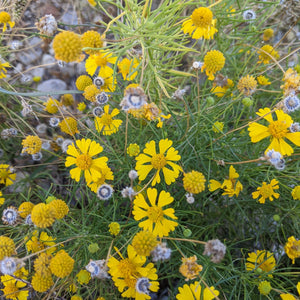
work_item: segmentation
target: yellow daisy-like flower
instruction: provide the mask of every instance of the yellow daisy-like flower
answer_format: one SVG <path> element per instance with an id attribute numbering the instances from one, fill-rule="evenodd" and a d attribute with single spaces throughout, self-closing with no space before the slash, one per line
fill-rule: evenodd
<path id="1" fill-rule="evenodd" d="M 271 184 L 268 184 L 265 182 L 262 183 L 262 186 L 257 188 L 257 191 L 253 192 L 252 195 L 253 199 L 257 199 L 260 195 L 261 197 L 259 200 L 260 203 L 264 204 L 266 199 L 269 198 L 270 201 L 273 201 L 273 197 L 277 199 L 280 197 L 279 193 L 274 192 L 275 189 L 279 189 L 278 183 L 279 183 L 276 179 L 272 179 L 270 183 Z"/>
<path id="2" fill-rule="evenodd" d="M 257 77 L 257 80 L 260 85 L 270 85 L 271 83 L 268 78 L 262 75 L 261 75 Z"/>
<path id="3" fill-rule="evenodd" d="M 283 155 L 287 155 L 290 156 L 294 151 L 292 147 L 285 141 L 285 137 L 297 146 L 300 146 L 300 132 L 289 132 L 289 128 L 293 122 L 292 118 L 281 110 L 276 110 L 275 112 L 278 119 L 274 121 L 271 114 L 271 110 L 269 108 L 265 108 L 259 110 L 256 114 L 269 122 L 269 125 L 267 126 L 262 125 L 256 122 L 251 123 L 248 128 L 249 134 L 253 143 L 257 143 L 263 139 L 269 137 L 271 138 L 271 143 L 265 151 L 265 154 L 268 150 L 272 150 L 279 152 Z"/>
<path id="4" fill-rule="evenodd" d="M 98 77 L 100 77 L 104 80 L 104 84 L 101 87 L 101 91 L 108 92 L 114 92 L 116 88 L 117 82 L 116 77 L 113 76 L 113 73 L 111 68 L 107 69 L 101 68 L 99 72 Z"/>
<path id="5" fill-rule="evenodd" d="M 66 251 L 62 250 L 61 250 L 51 259 L 50 264 L 51 273 L 60 278 L 63 278 L 67 276 L 72 272 L 74 264 L 74 259 L 71 257 L 69 255 Z"/>
<path id="6" fill-rule="evenodd" d="M 284 91 L 284 94 L 287 95 L 292 94 L 290 93 L 295 93 L 298 89 L 300 85 L 300 75 L 294 70 L 290 68 L 284 73 L 283 82 L 284 80 L 284 85 L 280 86 Z"/>
<path id="7" fill-rule="evenodd" d="M 8 186 L 13 184 L 13 182 L 16 178 L 16 174 L 12 172 L 11 167 L 7 164 L 0 164 L 0 184 L 5 184 L 5 186 Z"/>
<path id="8" fill-rule="evenodd" d="M 4 11 L 3 11 L 1 12 L 0 13 L 0 24 L 3 24 L 3 30 L 1 31 L 5 32 L 7 29 L 7 25 L 8 23 L 11 28 L 13 28 L 15 26 L 15 22 L 13 22 L 12 23 L 10 14 Z"/>
<path id="9" fill-rule="evenodd" d="M 159 153 L 156 153 L 156 144 L 153 140 L 147 143 L 142 153 L 136 157 L 136 169 L 138 173 L 139 177 L 141 181 L 145 179 L 153 168 L 156 172 L 152 182 L 152 186 L 156 185 L 156 184 L 161 182 L 160 171 L 162 170 L 166 184 L 169 185 L 177 179 L 182 169 L 180 166 L 174 163 L 174 161 L 179 161 L 182 157 L 177 153 L 179 152 L 172 147 L 173 142 L 168 139 L 164 139 L 159 141 Z"/>
<path id="10" fill-rule="evenodd" d="M 65 166 L 68 167 L 73 165 L 77 166 L 70 171 L 71 178 L 79 182 L 82 172 L 84 172 L 84 176 L 87 183 L 89 183 L 92 181 L 96 181 L 101 175 L 100 169 L 105 168 L 108 158 L 106 157 L 97 158 L 93 159 L 94 156 L 102 152 L 103 148 L 97 143 L 88 139 L 82 139 L 76 141 L 77 149 L 74 144 L 70 145 L 67 150 L 67 155 L 71 155 L 66 158 Z"/>
<path id="11" fill-rule="evenodd" d="M 148 202 L 145 198 L 141 192 L 135 198 L 133 204 L 133 215 L 135 220 L 139 221 L 145 218 L 147 219 L 139 223 L 139 227 L 140 227 L 151 232 L 155 235 L 161 237 L 169 235 L 169 232 L 173 231 L 178 224 L 175 220 L 177 219 L 174 213 L 175 212 L 173 208 L 168 208 L 164 210 L 164 206 L 171 204 L 174 200 L 170 193 L 163 191 L 160 192 L 159 197 L 157 189 L 153 188 L 147 188 L 147 194 Z"/>
<path id="12" fill-rule="evenodd" d="M 5 200 L 5 199 L 3 196 L 2 198 L 3 194 L 0 190 L 0 206 L 2 206 L 4 204 Z"/>
<path id="13" fill-rule="evenodd" d="M 196 281 L 195 282 L 189 285 L 185 284 L 183 287 L 179 287 L 178 290 L 180 292 L 176 295 L 176 299 L 179 300 L 210 300 L 215 299 L 218 295 L 219 297 L 219 291 L 217 290 L 212 286 L 203 288 L 203 286 L 201 286 L 200 282 Z"/>
<path id="14" fill-rule="evenodd" d="M 184 189 L 188 192 L 193 194 L 197 194 L 205 190 L 205 184 L 206 180 L 203 174 L 200 172 L 193 170 L 192 171 L 188 173 L 184 173 L 183 183 Z"/>
<path id="15" fill-rule="evenodd" d="M 216 22 L 215 18 L 214 20 L 212 11 L 208 8 L 205 7 L 201 7 L 194 10 L 190 18 L 184 22 L 183 21 L 182 29 L 185 34 L 187 33 L 194 39 L 199 39 L 203 38 L 205 39 L 209 39 L 213 38 L 214 34 L 219 31 L 215 28 Z"/>
<path id="16" fill-rule="evenodd" d="M 109 268 L 109 272 L 112 277 L 112 279 L 124 298 L 133 298 L 139 300 L 144 300 L 152 298 L 148 295 L 149 291 L 157 292 L 159 288 L 159 284 L 157 280 L 158 277 L 153 263 L 148 263 L 145 267 L 143 266 L 146 262 L 146 257 L 138 255 L 134 249 L 130 244 L 127 248 L 128 258 L 122 258 L 120 261 L 113 257 L 109 258 L 107 265 Z M 139 284 L 142 278 L 144 279 L 145 285 L 148 286 L 147 290 L 141 290 Z"/>
<path id="17" fill-rule="evenodd" d="M 74 118 L 70 117 L 65 117 L 59 124 L 59 126 L 62 132 L 66 133 L 72 136 L 76 133 L 79 133 L 79 131 L 77 127 L 77 122 Z"/>
<path id="18" fill-rule="evenodd" d="M 53 98 L 49 98 L 46 103 L 45 101 L 43 104 L 45 106 L 44 110 L 51 114 L 56 114 L 58 111 L 58 109 L 61 105 L 58 100 L 57 100 Z"/>
<path id="19" fill-rule="evenodd" d="M 138 67 L 139 63 L 139 60 L 135 58 L 130 60 L 128 58 L 124 58 L 121 62 L 118 62 L 119 73 L 121 73 L 123 77 L 124 80 L 132 80 L 136 77 L 138 72 L 134 70 Z"/>
<path id="20" fill-rule="evenodd" d="M 100 177 L 95 181 L 93 181 L 87 184 L 90 189 L 94 192 L 97 193 L 98 188 L 106 182 L 106 180 L 114 180 L 114 176 L 112 171 L 106 164 L 106 166 L 100 169 L 99 168 L 100 173 Z"/>
<path id="21" fill-rule="evenodd" d="M 80 102 L 77 106 L 77 109 L 81 112 L 83 112 L 86 108 L 86 104 L 84 102 Z"/>
<path id="22" fill-rule="evenodd" d="M 295 259 L 300 257 L 300 241 L 295 239 L 295 238 L 296 237 L 292 236 L 290 237 L 289 237 L 287 242 L 285 245 L 284 250 L 287 255 L 292 260 L 293 265 L 295 263 Z"/>
<path id="23" fill-rule="evenodd" d="M 5 78 L 6 76 L 7 71 L 6 68 L 10 67 L 9 63 L 7 62 L 1 62 L 0 60 L 0 79 Z"/>
<path id="24" fill-rule="evenodd" d="M 273 253 L 265 250 L 259 250 L 255 252 L 248 253 L 248 256 L 246 264 L 246 270 L 249 271 L 256 271 L 259 273 L 269 273 L 273 271 L 276 265 L 276 262 Z"/>
<path id="25" fill-rule="evenodd" d="M 279 57 L 279 55 L 277 51 L 270 45 L 264 45 L 258 52 L 259 56 L 259 60 L 258 63 L 262 63 L 267 64 L 272 60 L 272 57 L 276 59 L 280 58 Z"/>
<path id="26" fill-rule="evenodd" d="M 41 139 L 37 136 L 28 135 L 23 141 L 22 139 L 23 150 L 22 148 L 22 153 L 34 154 L 39 153 L 42 147 L 42 143 Z"/>
<path id="27" fill-rule="evenodd" d="M 69 208 L 65 201 L 58 199 L 54 199 L 48 204 L 51 206 L 55 209 L 55 218 L 57 219 L 61 219 L 65 217 L 68 213 L 69 212 Z"/>
<path id="28" fill-rule="evenodd" d="M 212 87 L 211 92 L 215 95 L 220 98 L 224 96 L 226 94 L 227 90 L 234 86 L 234 84 L 232 80 L 231 79 L 227 79 L 227 84 L 222 86 L 219 85 L 214 82 L 213 85 L 213 89 Z"/>
<path id="29" fill-rule="evenodd" d="M 182 263 L 179 269 L 179 271 L 185 278 L 186 276 L 186 281 L 194 279 L 197 277 L 198 277 L 200 271 L 201 272 L 204 266 L 197 264 L 197 257 L 195 254 L 194 256 L 187 258 L 182 258 Z"/>
<path id="30" fill-rule="evenodd" d="M 207 53 L 204 58 L 204 63 L 202 67 L 201 68 L 201 72 L 203 72 L 205 70 L 209 80 L 214 80 L 215 77 L 214 74 L 219 71 L 224 67 L 225 63 L 225 58 L 221 51 L 215 50 L 213 50 L 208 52 Z"/>
<path id="31" fill-rule="evenodd" d="M 54 222 L 55 220 L 55 209 L 49 205 L 44 203 L 39 203 L 33 207 L 31 214 L 31 219 L 32 221 L 37 227 L 42 228 L 50 227 Z"/>
<path id="32" fill-rule="evenodd" d="M 97 4 L 95 0 L 87 0 L 90 5 L 92 6 L 96 6 Z"/>
<path id="33" fill-rule="evenodd" d="M 25 237 L 25 243 L 27 251 L 30 253 L 30 252 L 35 253 L 42 250 L 46 249 L 48 245 L 48 247 L 55 245 L 55 241 L 56 239 L 50 236 L 45 232 L 43 231 L 39 234 L 40 233 L 36 230 L 32 233 L 32 237 Z M 56 251 L 56 247 L 52 247 L 46 250 L 46 254 L 50 254 Z"/>
<path id="34" fill-rule="evenodd" d="M 10 238 L 2 235 L 1 237 L 0 235 L 0 261 L 5 257 L 10 257 L 13 253 L 14 255 L 15 250 L 15 246 L 14 241 Z"/>
<path id="35" fill-rule="evenodd" d="M 92 48 L 101 48 L 103 45 L 103 41 L 101 36 L 98 32 L 91 30 L 86 32 L 81 36 L 81 40 L 83 48 L 87 48 L 85 47 Z M 90 49 L 86 49 L 85 52 L 90 55 L 98 53 L 100 49 L 96 50 Z"/>
<path id="36" fill-rule="evenodd" d="M 112 54 L 108 52 L 101 50 L 94 54 L 90 55 L 86 61 L 85 66 L 87 73 L 92 76 L 96 73 L 97 68 L 100 67 L 101 69 L 102 75 L 108 75 L 107 77 L 111 76 L 113 72 L 112 68 L 108 66 L 109 63 L 114 64 L 116 63 L 116 57 L 112 56 Z"/>
<path id="37" fill-rule="evenodd" d="M 213 124 L 212 129 L 213 131 L 217 133 L 222 132 L 224 127 L 224 123 L 222 122 L 217 121 Z"/>
<path id="38" fill-rule="evenodd" d="M 223 189 L 224 191 L 222 195 L 228 195 L 229 197 L 233 197 L 234 195 L 238 196 L 241 191 L 243 190 L 243 186 L 240 182 L 236 180 L 239 176 L 234 167 L 231 165 L 229 169 L 229 179 L 225 179 L 222 183 L 213 179 L 209 181 L 209 191 L 213 192 L 214 191 L 218 189 Z"/>
<path id="39" fill-rule="evenodd" d="M 120 224 L 116 222 L 113 222 L 109 224 L 109 231 L 111 235 L 115 235 L 115 236 L 119 234 L 120 230 Z"/>
<path id="40" fill-rule="evenodd" d="M 104 106 L 104 112 L 101 117 L 96 117 L 95 120 L 95 124 L 96 130 L 104 135 L 110 135 L 117 132 L 119 128 L 123 121 L 118 119 L 112 119 L 116 116 L 121 112 L 116 108 L 115 107 L 112 111 L 110 115 L 109 112 L 109 105 L 105 105 L 107 106 Z"/>
<path id="41" fill-rule="evenodd" d="M 24 300 L 28 299 L 29 293 L 29 291 L 23 288 L 27 285 L 23 281 L 17 280 L 13 277 L 9 275 L 3 275 L 5 276 L 1 276 L 1 281 L 4 286 L 3 290 L 2 288 L 1 290 L 6 298 L 6 299 L 19 300 Z"/>
<path id="42" fill-rule="evenodd" d="M 248 75 L 244 77 L 241 77 L 239 81 L 237 86 L 238 90 L 246 96 L 249 96 L 253 94 L 256 90 L 257 86 L 257 82 L 253 76 Z"/>
<path id="43" fill-rule="evenodd" d="M 300 185 L 297 186 L 293 189 L 291 193 L 294 200 L 300 200 Z"/>

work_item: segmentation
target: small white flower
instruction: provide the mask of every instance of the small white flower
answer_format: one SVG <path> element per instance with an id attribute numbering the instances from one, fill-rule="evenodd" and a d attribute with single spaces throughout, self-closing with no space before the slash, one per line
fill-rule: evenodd
<path id="1" fill-rule="evenodd" d="M 243 19 L 246 20 L 252 20 L 256 19 L 256 13 L 252 10 L 247 10 L 243 12 Z"/>
<path id="2" fill-rule="evenodd" d="M 97 196 L 102 200 L 107 200 L 111 198 L 113 193 L 113 189 L 110 185 L 106 184 L 104 184 L 100 186 L 97 191 Z"/>

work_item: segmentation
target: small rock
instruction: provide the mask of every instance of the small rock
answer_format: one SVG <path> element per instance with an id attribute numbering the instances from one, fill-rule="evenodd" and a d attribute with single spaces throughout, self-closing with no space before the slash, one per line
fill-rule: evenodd
<path id="1" fill-rule="evenodd" d="M 69 10 L 65 12 L 62 16 L 60 21 L 63 23 L 67 24 L 78 25 L 78 17 L 76 11 L 72 10 Z M 67 26 L 66 27 L 67 29 Z"/>
<path id="2" fill-rule="evenodd" d="M 54 91 L 59 90 L 66 90 L 67 86 L 67 84 L 63 81 L 59 79 L 50 79 L 43 82 L 37 86 L 37 90 L 43 92 L 51 92 L 51 95 L 55 97 L 60 95 L 58 95 L 53 93 Z"/>
<path id="3" fill-rule="evenodd" d="M 44 54 L 42 58 L 42 64 L 44 65 L 48 65 L 43 67 L 47 68 L 51 68 L 55 66 L 56 66 L 56 60 L 53 56 L 48 54 Z M 52 64 L 54 65 L 49 65 Z"/>

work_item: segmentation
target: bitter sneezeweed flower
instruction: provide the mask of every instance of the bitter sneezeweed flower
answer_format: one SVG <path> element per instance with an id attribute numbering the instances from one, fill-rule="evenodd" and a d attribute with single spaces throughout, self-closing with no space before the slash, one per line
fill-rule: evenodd
<path id="1" fill-rule="evenodd" d="M 219 291 L 217 290 L 212 286 L 203 288 L 199 281 L 195 281 L 195 282 L 189 285 L 186 284 L 181 287 L 178 288 L 179 293 L 177 294 L 176 299 L 179 300 L 193 300 L 210 300 L 215 299 L 218 295 L 219 297 Z"/>
<path id="2" fill-rule="evenodd" d="M 247 271 L 256 271 L 256 270 L 260 273 L 268 273 L 272 272 L 276 265 L 276 262 L 273 253 L 265 250 L 257 250 L 259 251 L 249 253 L 247 258 L 246 267 Z"/>
<path id="3" fill-rule="evenodd" d="M 257 191 L 253 192 L 252 195 L 253 199 L 257 199 L 260 195 L 259 202 L 263 204 L 264 204 L 266 199 L 269 198 L 270 201 L 273 201 L 273 197 L 277 199 L 278 199 L 280 195 L 273 190 L 278 189 L 279 189 L 278 183 L 279 183 L 276 179 L 272 179 L 270 183 L 271 184 L 268 184 L 265 182 L 262 183 L 262 186 L 257 188 Z"/>

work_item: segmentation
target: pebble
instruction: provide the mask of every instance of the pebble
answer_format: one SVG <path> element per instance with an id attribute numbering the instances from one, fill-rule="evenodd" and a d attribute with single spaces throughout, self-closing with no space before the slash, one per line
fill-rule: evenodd
<path id="1" fill-rule="evenodd" d="M 37 90 L 43 92 L 52 92 L 51 95 L 55 97 L 60 95 L 58 95 L 53 93 L 55 90 L 66 90 L 67 86 L 67 84 L 63 81 L 59 79 L 50 79 L 41 83 L 37 86 Z"/>

